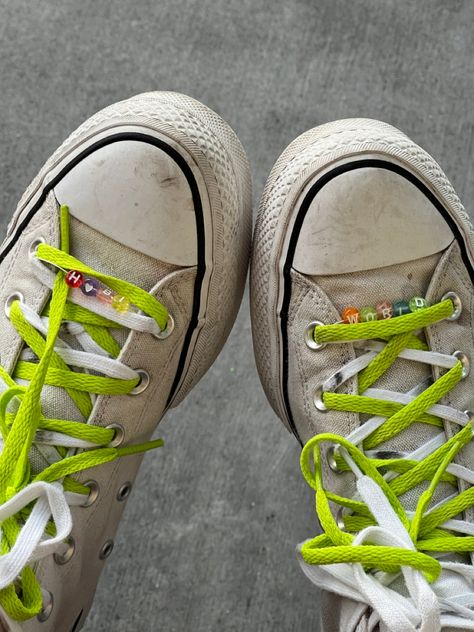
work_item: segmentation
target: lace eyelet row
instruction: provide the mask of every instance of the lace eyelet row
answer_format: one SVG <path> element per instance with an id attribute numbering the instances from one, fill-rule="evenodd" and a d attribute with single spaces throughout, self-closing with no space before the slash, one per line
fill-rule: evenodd
<path id="1" fill-rule="evenodd" d="M 76 551 L 76 541 L 71 535 L 65 542 L 66 548 L 63 553 L 54 553 L 53 558 L 56 564 L 60 565 L 65 565 L 71 561 Z M 44 622 L 48 620 L 52 613 L 54 605 L 54 600 L 53 593 L 46 591 L 41 612 L 37 616 L 38 622 Z M 93 505 L 99 497 L 99 484 L 93 480 L 89 480 L 83 485 L 90 488 L 87 498 L 81 507 L 87 508 Z M 98 555 L 100 560 L 105 560 L 112 554 L 114 547 L 114 539 L 107 539 L 100 549 Z M 119 487 L 116 497 L 117 501 L 122 502 L 126 500 L 130 494 L 132 487 L 131 481 L 127 481 Z"/>
<path id="2" fill-rule="evenodd" d="M 86 296 L 96 296 L 100 299 L 103 293 L 103 301 L 111 304 L 117 311 L 124 312 L 131 306 L 127 298 L 117 295 L 111 291 L 107 292 L 107 288 L 101 288 L 99 283 L 94 279 L 85 278 L 79 271 L 69 271 L 65 277 L 65 282 L 71 287 L 80 288 Z M 57 565 L 64 565 L 71 561 L 76 551 L 76 541 L 71 535 L 65 542 L 65 550 L 61 553 L 54 553 L 53 558 Z M 54 597 L 50 591 L 44 591 L 44 597 L 42 610 L 37 616 L 38 622 L 45 622 L 50 618 L 54 605 Z M 82 508 L 89 508 L 99 499 L 100 490 L 98 482 L 90 479 L 83 484 L 90 489 Z M 149 385 L 151 380 L 150 375 L 143 369 L 137 369 L 140 380 L 129 394 L 133 396 L 143 393 Z M 106 427 L 115 429 L 115 435 L 109 445 L 115 448 L 124 442 L 125 435 L 124 427 L 119 424 L 112 424 Z M 12 293 L 5 301 L 5 314 L 9 319 L 12 304 L 16 301 L 25 302 L 23 294 L 19 291 Z M 116 498 L 117 502 L 124 502 L 131 493 L 132 485 L 131 481 L 125 481 L 117 491 Z M 166 328 L 154 337 L 165 340 L 174 331 L 175 321 L 169 313 Z M 99 559 L 106 560 L 111 554 L 114 547 L 114 541 L 110 538 L 102 546 L 99 552 Z M 39 246 L 45 242 L 44 237 L 39 237 L 31 243 L 28 254 L 30 259 L 35 258 Z"/>
<path id="3" fill-rule="evenodd" d="M 387 301 L 379 302 L 376 307 L 366 306 L 360 309 L 353 307 L 347 307 L 341 313 L 342 322 L 346 324 L 355 324 L 361 322 L 370 322 L 380 320 L 385 320 L 421 310 L 428 306 L 425 299 L 421 297 L 413 297 L 409 302 L 403 301 L 397 301 L 392 304 Z M 307 346 L 312 350 L 322 350 L 326 345 L 326 343 L 318 343 L 314 338 L 314 331 L 317 326 L 324 326 L 323 322 L 318 320 L 314 320 L 307 325 L 304 331 L 304 339 Z M 462 312 L 462 302 L 459 296 L 453 292 L 448 292 L 441 297 L 441 302 L 449 299 L 453 302 L 454 312 L 445 320 L 452 321 L 458 320 Z"/>

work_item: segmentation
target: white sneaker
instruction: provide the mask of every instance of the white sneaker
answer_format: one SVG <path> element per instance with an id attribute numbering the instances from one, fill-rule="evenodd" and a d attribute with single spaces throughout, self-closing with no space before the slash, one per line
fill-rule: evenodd
<path id="1" fill-rule="evenodd" d="M 275 163 L 264 192 L 256 226 L 251 275 L 251 304 L 255 353 L 262 384 L 276 413 L 304 446 L 301 461 L 304 478 L 316 491 L 316 507 L 322 534 L 300 545 L 298 554 L 304 573 L 323 591 L 322 628 L 324 632 L 396 632 L 474 630 L 474 568 L 471 563 L 474 544 L 474 447 L 472 439 L 473 401 L 473 376 L 469 374 L 469 360 L 474 354 L 473 321 L 474 240 L 472 226 L 451 185 L 435 161 L 401 132 L 381 122 L 366 120 L 344 120 L 313 129 L 295 140 Z"/>
<path id="2" fill-rule="evenodd" d="M 0 428 L 3 442 L 0 457 L 0 511 L 2 554 L 0 558 L 0 618 L 6 631 L 74 632 L 80 629 L 90 608 L 99 574 L 112 550 L 114 535 L 144 451 L 160 447 L 161 441 L 149 439 L 167 409 L 178 404 L 210 366 L 223 345 L 236 317 L 245 283 L 251 235 L 250 173 L 243 149 L 231 128 L 207 107 L 181 94 L 147 93 L 104 109 L 82 125 L 47 162 L 20 202 L 1 250 L 1 282 L 0 343 L 1 363 Z"/>

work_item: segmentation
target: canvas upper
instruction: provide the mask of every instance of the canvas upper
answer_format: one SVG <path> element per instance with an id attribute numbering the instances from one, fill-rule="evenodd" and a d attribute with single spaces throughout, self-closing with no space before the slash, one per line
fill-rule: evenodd
<path id="1" fill-rule="evenodd" d="M 253 250 L 251 284 L 253 338 L 257 364 L 264 389 L 276 413 L 304 446 L 301 465 L 308 483 L 315 488 L 319 521 L 325 535 L 302 544 L 298 554 L 304 571 L 317 586 L 324 588 L 322 619 L 323 632 L 387 631 L 474 629 L 471 553 L 472 504 L 468 490 L 471 486 L 474 458 L 471 433 L 472 378 L 468 368 L 474 351 L 472 332 L 473 231 L 469 219 L 448 181 L 434 160 L 401 132 L 386 124 L 364 119 L 350 119 L 325 125 L 303 134 L 286 149 L 271 171 L 260 205 Z M 425 299 L 426 309 L 383 320 L 383 310 L 413 299 Z M 359 322 L 362 309 L 380 306 L 374 329 Z M 346 307 L 359 313 L 355 323 L 342 323 Z M 447 537 L 451 550 L 435 538 Z"/>
<path id="2" fill-rule="evenodd" d="M 5 630 L 71 632 L 81 628 L 91 604 L 98 577 L 113 548 L 114 535 L 144 451 L 160 446 L 149 439 L 167 409 L 178 404 L 207 370 L 222 347 L 237 314 L 245 282 L 251 231 L 250 175 L 244 151 L 230 127 L 212 111 L 191 98 L 173 93 L 158 92 L 140 95 L 100 111 L 80 127 L 48 161 L 21 200 L 0 252 L 0 299 L 8 308 L 0 310 L 0 353 L 3 369 L 2 392 L 9 392 L 6 410 L 12 441 L 3 445 L 4 471 L 15 470 L 13 441 L 25 441 L 27 464 L 21 482 L 12 475 L 1 483 L 4 512 L 7 500 L 21 498 L 22 518 L 11 508 L 10 542 L 3 555 L 14 549 L 16 532 L 32 527 L 25 544 L 30 547 L 34 536 L 41 537 L 24 566 L 29 570 L 0 594 L 1 616 Z M 90 465 L 38 484 L 47 467 L 71 457 L 90 459 Z M 82 273 L 92 295 L 64 283 L 70 271 Z M 55 538 L 55 531 L 67 536 L 45 555 L 37 551 Z M 36 586 L 42 588 L 42 608 L 37 617 Z M 111 435 L 103 445 L 104 432 L 98 437 L 95 427 L 106 428 Z M 9 376 L 26 389 L 17 393 Z M 37 491 L 33 502 L 27 495 L 34 484 Z M 53 340 L 48 333 L 55 325 L 59 327 Z M 50 523 L 42 529 L 41 515 Z M 12 560 L 20 559 L 18 546 Z M 2 517 L 2 543 L 6 520 Z"/>

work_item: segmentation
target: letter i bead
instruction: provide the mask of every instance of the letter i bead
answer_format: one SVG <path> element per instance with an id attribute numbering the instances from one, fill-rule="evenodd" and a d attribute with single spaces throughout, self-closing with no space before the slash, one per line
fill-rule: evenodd
<path id="1" fill-rule="evenodd" d="M 393 306 L 394 315 L 395 317 L 404 315 L 410 313 L 410 308 L 409 304 L 405 301 L 403 300 L 399 300 L 394 303 Z"/>
<path id="2" fill-rule="evenodd" d="M 115 295 L 112 300 L 111 304 L 114 309 L 120 312 L 126 312 L 129 310 L 130 304 L 129 300 L 125 297 L 120 295 Z"/>

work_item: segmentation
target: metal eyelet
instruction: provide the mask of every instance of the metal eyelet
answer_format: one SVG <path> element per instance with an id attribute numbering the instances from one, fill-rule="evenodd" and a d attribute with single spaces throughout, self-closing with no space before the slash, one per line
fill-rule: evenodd
<path id="1" fill-rule="evenodd" d="M 462 312 L 462 302 L 458 295 L 453 292 L 448 292 L 442 297 L 441 302 L 445 300 L 450 299 L 454 306 L 454 311 L 452 315 L 446 318 L 446 320 L 451 321 L 458 320 Z"/>
<path id="2" fill-rule="evenodd" d="M 54 561 L 59 565 L 64 565 L 68 563 L 72 558 L 75 552 L 75 542 L 74 538 L 70 536 L 66 541 L 67 549 L 62 553 L 54 553 Z"/>
<path id="3" fill-rule="evenodd" d="M 304 336 L 306 344 L 310 349 L 315 350 L 320 350 L 326 346 L 326 343 L 319 343 L 315 341 L 314 336 L 314 331 L 315 327 L 325 325 L 320 321 L 311 321 L 307 326 L 304 332 Z"/>
<path id="4" fill-rule="evenodd" d="M 127 499 L 131 492 L 132 487 L 132 483 L 129 481 L 127 481 L 120 487 L 117 493 L 117 499 L 120 503 L 121 502 L 125 501 Z"/>
<path id="5" fill-rule="evenodd" d="M 99 554 L 99 558 L 103 560 L 107 559 L 111 554 L 114 548 L 114 541 L 111 539 L 105 542 L 101 549 Z"/>
<path id="6" fill-rule="evenodd" d="M 42 237 L 37 237 L 31 244 L 29 248 L 29 258 L 32 259 L 34 258 L 39 245 L 46 243 L 44 238 Z"/>
<path id="7" fill-rule="evenodd" d="M 138 383 L 128 394 L 133 396 L 141 393 L 146 390 L 150 382 L 150 375 L 143 369 L 135 369 L 141 379 Z"/>
<path id="8" fill-rule="evenodd" d="M 341 506 L 339 506 L 337 510 L 336 516 L 335 520 L 337 525 L 340 529 L 344 531 L 345 529 L 345 524 L 343 518 L 343 509 L 345 509 Z"/>
<path id="9" fill-rule="evenodd" d="M 319 387 L 315 389 L 313 396 L 313 401 L 314 405 L 318 411 L 323 412 L 327 412 L 327 409 L 328 410 L 323 401 L 322 398 L 323 391 L 322 386 L 319 386 Z"/>
<path id="10" fill-rule="evenodd" d="M 336 456 L 340 456 L 340 451 L 338 446 L 334 445 L 328 448 L 326 456 L 328 464 L 331 470 L 336 473 L 339 474 L 343 472 L 339 467 L 336 460 Z"/>
<path id="11" fill-rule="evenodd" d="M 105 427 L 108 429 L 115 429 L 115 434 L 113 438 L 108 445 L 108 447 L 117 447 L 122 444 L 125 436 L 125 432 L 123 426 L 119 424 L 111 424 Z"/>
<path id="12" fill-rule="evenodd" d="M 470 361 L 467 355 L 460 351 L 455 351 L 452 355 L 456 358 L 461 362 L 462 366 L 462 372 L 461 379 L 464 379 L 469 375 L 470 371 Z"/>
<path id="13" fill-rule="evenodd" d="M 89 480 L 84 483 L 84 486 L 89 487 L 90 490 L 86 500 L 81 506 L 85 508 L 89 507 L 95 503 L 99 495 L 100 490 L 99 485 L 96 480 Z"/>
<path id="14" fill-rule="evenodd" d="M 468 420 L 467 424 L 470 424 L 474 426 L 474 411 L 470 410 L 466 410 L 465 409 L 464 414 L 468 416 L 469 419 Z"/>
<path id="15" fill-rule="evenodd" d="M 173 317 L 169 312 L 168 316 L 166 328 L 163 330 L 158 334 L 154 334 L 155 337 L 160 340 L 165 339 L 170 336 L 173 331 L 175 326 L 175 322 Z"/>
<path id="16" fill-rule="evenodd" d="M 22 293 L 18 292 L 15 292 L 9 296 L 6 300 L 4 310 L 5 308 L 5 313 L 8 319 L 10 316 L 10 312 L 12 304 L 16 301 L 20 301 L 20 303 L 24 303 L 24 297 Z"/>
<path id="17" fill-rule="evenodd" d="M 46 597 L 43 602 L 42 610 L 40 612 L 37 616 L 37 620 L 40 622 L 44 622 L 48 620 L 52 612 L 54 603 L 53 594 L 49 591 L 46 592 Z"/>

